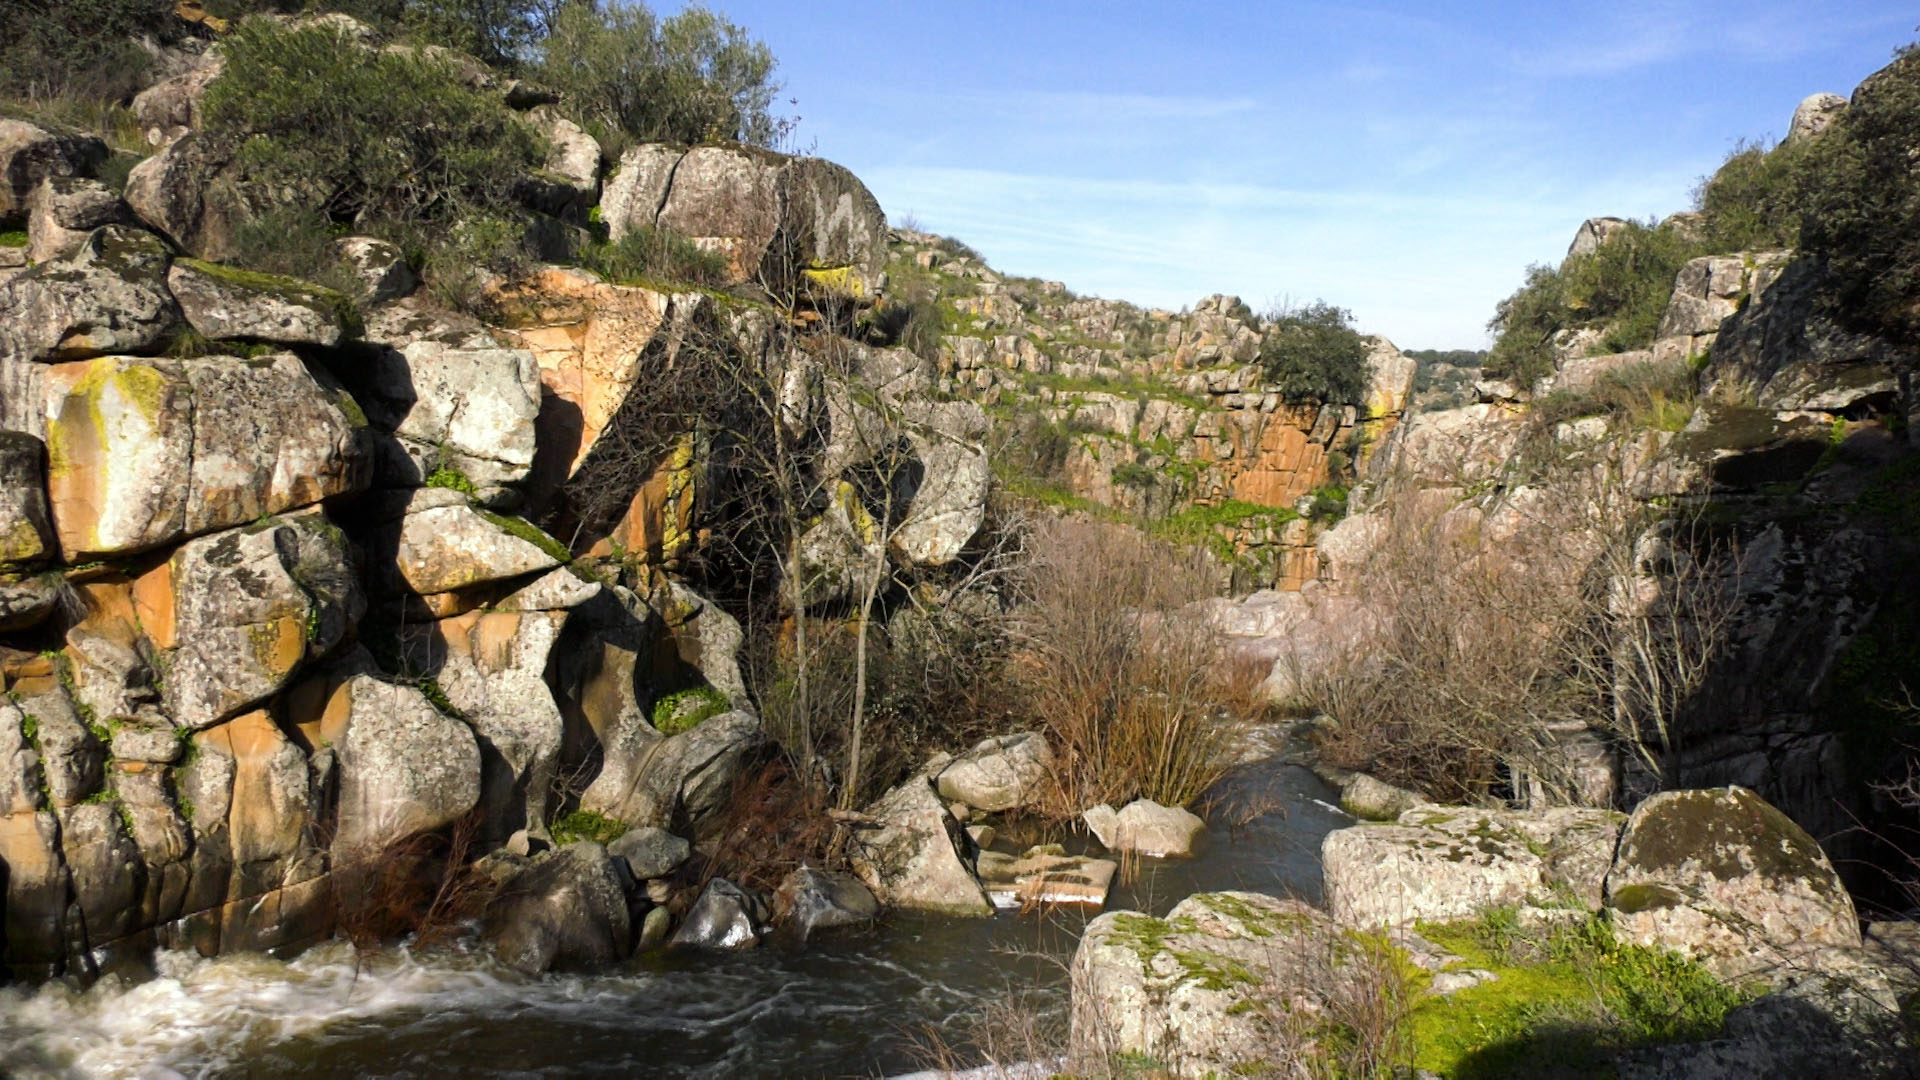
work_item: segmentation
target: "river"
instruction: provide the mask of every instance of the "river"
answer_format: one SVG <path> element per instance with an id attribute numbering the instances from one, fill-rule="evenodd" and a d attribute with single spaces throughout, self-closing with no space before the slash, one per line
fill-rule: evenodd
<path id="1" fill-rule="evenodd" d="M 772 946 L 731 954 L 652 953 L 615 972 L 526 978 L 494 964 L 483 952 L 458 946 L 417 954 L 401 948 L 360 960 L 343 944 L 322 945 L 286 962 L 251 954 L 207 960 L 185 953 L 160 953 L 151 978 L 109 977 L 82 994 L 57 984 L 0 990 L 0 1075 L 15 1077 L 873 1077 L 927 1068 L 929 1043 L 965 1046 L 996 1002 L 1058 1030 L 1066 1007 L 1066 963 L 1088 914 L 1058 912 L 1044 916 L 1005 913 L 986 921 L 892 915 L 871 929 L 821 936 L 801 951 Z M 1195 860 L 1146 861 L 1131 880 L 1116 884 L 1108 906 L 1161 914 L 1192 892 L 1234 888 L 1319 900 L 1319 840 L 1351 820 L 1330 805 L 1335 795 L 1307 770 L 1276 760 L 1240 767 L 1211 792 L 1208 845 Z"/>

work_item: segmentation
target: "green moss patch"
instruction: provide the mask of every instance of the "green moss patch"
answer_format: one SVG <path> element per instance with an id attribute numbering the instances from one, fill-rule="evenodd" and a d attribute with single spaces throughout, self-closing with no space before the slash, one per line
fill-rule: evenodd
<path id="1" fill-rule="evenodd" d="M 1511 909 L 1499 909 L 1473 921 L 1418 927 L 1427 940 L 1463 958 L 1456 967 L 1491 971 L 1495 979 L 1443 996 L 1428 996 L 1415 1003 L 1408 1020 L 1415 1066 L 1451 1078 L 1492 1078 L 1543 1073 L 1556 1076 L 1610 1076 L 1620 1053 L 1641 1047 L 1714 1038 L 1721 1030 L 1727 1013 L 1750 997 L 1745 991 L 1722 984 L 1698 965 L 1665 950 L 1618 944 L 1607 924 L 1597 917 L 1578 923 L 1526 930 Z"/>
<path id="2" fill-rule="evenodd" d="M 28 233 L 23 230 L 8 230 L 0 232 L 0 247 L 13 248 L 24 248 L 30 245 Z"/>
<path id="3" fill-rule="evenodd" d="M 560 845 L 583 841 L 608 844 L 628 831 L 628 826 L 622 821 L 589 810 L 577 810 L 552 823 L 550 832 L 555 844 Z"/>
<path id="4" fill-rule="evenodd" d="M 665 695 L 655 702 L 651 711 L 651 722 L 657 730 L 666 735 L 674 735 L 690 730 L 708 719 L 730 710 L 731 703 L 724 693 L 710 686 L 702 686 Z"/>

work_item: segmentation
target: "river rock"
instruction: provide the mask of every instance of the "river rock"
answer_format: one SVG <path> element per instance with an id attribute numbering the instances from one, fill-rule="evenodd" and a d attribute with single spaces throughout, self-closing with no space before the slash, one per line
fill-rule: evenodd
<path id="1" fill-rule="evenodd" d="M 34 263 L 44 263 L 75 251 L 94 230 L 107 225 L 128 223 L 132 216 L 120 196 L 98 181 L 76 177 L 50 177 L 41 182 L 30 198 L 28 258 Z"/>
<path id="2" fill-rule="evenodd" d="M 581 798 L 582 807 L 631 824 L 664 826 L 687 820 L 697 832 L 714 820 L 746 762 L 765 743 L 758 718 L 750 713 L 735 709 L 706 719 L 688 731 L 665 737 L 643 720 L 631 721 L 609 735 L 603 749 L 606 764 Z"/>
<path id="3" fill-rule="evenodd" d="M 0 570 L 38 561 L 53 553 L 53 537 L 45 494 L 44 447 L 40 440 L 26 433 L 0 430 Z"/>
<path id="4" fill-rule="evenodd" d="M 1744 787 L 1658 793 L 1638 805 L 1628 822 L 1606 883 L 1609 920 L 1622 942 L 1670 948 L 1698 960 L 1726 978 L 1774 974 L 1798 952 L 1821 946 L 1860 946 L 1859 921 L 1850 896 L 1818 843 L 1786 816 Z"/>
<path id="5" fill-rule="evenodd" d="M 1089 923 L 1072 960 L 1071 1056 L 1074 1061 L 1150 1060 L 1170 1077 L 1237 1076 L 1288 1059 L 1289 1012 L 1311 1016 L 1323 1010 L 1326 993 L 1346 979 L 1345 969 L 1368 955 L 1320 912 L 1303 903 L 1244 892 L 1199 893 L 1179 902 L 1164 920 L 1132 912 L 1108 912 Z"/>
<path id="6" fill-rule="evenodd" d="M 691 853 L 691 846 L 688 841 L 658 827 L 643 826 L 629 830 L 607 847 L 610 855 L 625 860 L 634 879 L 642 881 L 666 877 L 685 863 Z"/>
<path id="7" fill-rule="evenodd" d="M 293 278 L 236 269 L 185 257 L 174 261 L 168 273 L 168 286 L 192 328 L 208 340 L 249 339 L 288 345 L 334 346 L 342 339 L 341 313 L 346 301 L 339 293 Z"/>
<path id="8" fill-rule="evenodd" d="M 1327 911 L 1343 925 L 1365 928 L 1407 925 L 1420 920 L 1442 921 L 1472 917 L 1490 907 L 1513 905 L 1558 906 L 1564 899 L 1597 900 L 1594 875 L 1619 828 L 1620 817 L 1610 811 L 1563 808 L 1536 814 L 1424 805 L 1402 814 L 1396 824 L 1358 826 L 1329 832 L 1321 845 Z"/>
<path id="9" fill-rule="evenodd" d="M 855 877 L 847 873 L 816 870 L 809 867 L 801 867 L 791 872 L 783 879 L 774 896 L 774 920 L 788 927 L 802 943 L 817 930 L 868 922 L 878 916 L 880 908 L 872 893 Z"/>
<path id="10" fill-rule="evenodd" d="M 591 971 L 624 960 L 633 947 L 628 905 L 618 874 L 605 850 L 596 843 L 578 842 L 544 854 L 508 882 L 486 908 L 481 933 L 501 962 L 531 975 L 549 971 Z"/>
<path id="11" fill-rule="evenodd" d="M 1036 906 L 1075 905 L 1098 909 L 1104 907 L 1118 865 L 1114 861 L 1066 854 L 1058 845 L 1044 845 L 1030 849 L 1019 857 L 992 851 L 980 851 L 976 861 L 977 873 L 992 903 L 998 908 L 1023 909 Z"/>
<path id="12" fill-rule="evenodd" d="M 852 836 L 850 861 L 857 875 L 888 906 L 967 916 L 991 916 L 994 907 L 966 861 L 959 854 L 969 842 L 957 821 L 947 812 L 925 775 L 911 777 L 868 808 L 867 814 L 878 821 L 881 827 L 856 831 Z"/>
<path id="13" fill-rule="evenodd" d="M 1351 816 L 1371 821 L 1391 821 L 1425 801 L 1415 792 L 1388 784 L 1368 774 L 1357 773 L 1341 789 L 1340 808 Z"/>
<path id="14" fill-rule="evenodd" d="M 55 362 L 82 359 L 112 353 L 140 353 L 158 350 L 180 324 L 180 312 L 165 283 L 170 257 L 165 245 L 150 233 L 125 225 L 111 225 L 92 231 L 70 255 L 38 265 L 0 285 L 0 310 L 8 313 L 0 325 L 0 361 Z"/>
<path id="15" fill-rule="evenodd" d="M 1111 851 L 1133 852 L 1151 857 L 1191 857 L 1205 836 L 1205 821 L 1183 808 L 1165 806 L 1145 798 L 1133 801 L 1117 812 L 1104 803 L 1083 812 L 1083 819 L 1102 845 Z"/>
<path id="16" fill-rule="evenodd" d="M 1033 731 L 984 739 L 937 774 L 936 787 L 941 795 L 977 809 L 995 812 L 1013 810 L 1031 803 L 1048 777 L 1053 763 L 1052 752 L 1044 736 Z"/>
<path id="17" fill-rule="evenodd" d="M 722 878 L 715 878 L 706 885 L 669 942 L 675 946 L 715 949 L 736 949 L 751 948 L 759 943 L 760 927 L 764 922 L 765 904 L 759 897 Z"/>
<path id="18" fill-rule="evenodd" d="M 12 118 L 0 118 L 0 220 L 24 213 L 35 189 L 48 177 L 90 176 L 109 156 L 107 145 L 96 136 L 56 132 Z"/>

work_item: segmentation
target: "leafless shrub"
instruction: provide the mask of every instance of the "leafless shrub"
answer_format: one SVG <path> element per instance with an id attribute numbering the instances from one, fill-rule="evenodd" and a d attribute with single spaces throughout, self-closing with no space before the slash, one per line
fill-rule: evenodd
<path id="1" fill-rule="evenodd" d="M 338 933 L 363 952 L 406 936 L 421 946 L 442 943 L 457 936 L 461 924 L 479 913 L 491 895 L 490 882 L 468 863 L 483 819 L 477 809 L 444 830 L 415 835 L 374 850 L 337 860 L 327 880 Z"/>
<path id="2" fill-rule="evenodd" d="M 1025 648 L 1015 674 L 1036 723 L 1046 732 L 1055 756 L 1055 789 L 1045 812 L 1066 819 L 1099 802 L 1119 805 L 1142 795 L 1168 805 L 1187 805 L 1229 767 L 1242 719 L 1231 708 L 1239 686 L 1224 677 L 1220 647 L 1207 626 L 1177 613 L 1182 604 L 1211 593 L 1212 579 L 1203 556 L 1154 541 L 1132 530 L 1086 522 L 1057 521 L 1039 529 L 1020 634 Z"/>
<path id="3" fill-rule="evenodd" d="M 1322 746 L 1329 760 L 1455 801 L 1487 797 L 1517 769 L 1555 801 L 1590 801 L 1602 796 L 1558 748 L 1570 733 L 1603 731 L 1658 775 L 1677 722 L 1730 634 L 1737 557 L 1688 517 L 1642 503 L 1619 461 L 1550 453 L 1534 443 L 1535 483 L 1490 499 L 1459 501 L 1406 492 L 1386 503 L 1380 541 L 1357 578 L 1360 602 L 1373 620 L 1360 646 L 1302 675 L 1308 701 L 1338 722 Z"/>

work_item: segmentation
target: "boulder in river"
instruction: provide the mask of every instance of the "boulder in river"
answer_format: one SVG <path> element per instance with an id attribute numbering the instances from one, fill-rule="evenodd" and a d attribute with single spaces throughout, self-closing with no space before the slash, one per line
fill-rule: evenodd
<path id="1" fill-rule="evenodd" d="M 702 891 L 671 939 L 672 945 L 716 949 L 733 949 L 750 948 L 758 944 L 767 913 L 765 902 L 758 896 L 722 878 L 714 878 Z"/>
<path id="2" fill-rule="evenodd" d="M 775 921 L 786 925 L 800 941 L 804 942 L 817 930 L 869 922 L 879 914 L 879 904 L 871 892 L 855 877 L 847 873 L 823 871 L 802 866 L 793 871 L 782 881 L 774 897 Z"/>
<path id="3" fill-rule="evenodd" d="M 856 831 L 852 838 L 852 864 L 856 873 L 883 902 L 893 906 L 956 915 L 991 916 L 993 907 L 969 865 L 960 855 L 970 842 L 923 774 L 909 778 L 868 809 L 867 814 L 879 823 L 878 827 Z"/>
<path id="4" fill-rule="evenodd" d="M 1191 857 L 1205 836 L 1205 821 L 1184 808 L 1165 806 L 1145 798 L 1133 801 L 1118 811 L 1104 803 L 1083 812 L 1083 819 L 1102 845 L 1112 851 L 1131 852 L 1152 857 Z"/>
<path id="5" fill-rule="evenodd" d="M 628 904 L 619 875 L 605 849 L 593 842 L 578 842 L 540 856 L 508 882 L 487 907 L 483 920 L 483 936 L 503 963 L 530 974 L 554 970 L 595 970 L 626 958 L 632 945 Z"/>

